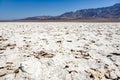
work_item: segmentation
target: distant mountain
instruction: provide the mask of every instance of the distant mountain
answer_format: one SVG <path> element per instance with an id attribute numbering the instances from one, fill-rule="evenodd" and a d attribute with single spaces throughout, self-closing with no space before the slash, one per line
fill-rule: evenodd
<path id="1" fill-rule="evenodd" d="M 23 19 L 26 20 L 45 20 L 51 18 L 55 18 L 51 16 L 37 16 L 35 17 L 30 17 Z"/>
<path id="2" fill-rule="evenodd" d="M 116 4 L 112 6 L 108 7 L 99 8 L 93 9 L 87 9 L 79 10 L 75 12 L 68 12 L 61 15 L 59 17 L 63 18 L 67 19 L 65 18 L 72 19 L 82 19 L 91 18 L 89 19 L 94 18 L 120 18 L 120 3 L 118 4 Z"/>
<path id="3" fill-rule="evenodd" d="M 83 19 L 120 19 L 120 3 L 118 3 L 112 6 L 99 8 L 86 9 L 78 10 L 74 12 L 67 12 L 58 16 L 43 16 L 29 17 L 21 20 L 70 20 L 74 19 L 72 20 L 78 19 L 76 20 Z"/>

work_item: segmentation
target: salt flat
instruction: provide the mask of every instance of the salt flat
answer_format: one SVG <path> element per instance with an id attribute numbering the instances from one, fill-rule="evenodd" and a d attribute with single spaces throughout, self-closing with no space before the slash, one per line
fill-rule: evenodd
<path id="1" fill-rule="evenodd" d="M 39 23 L 21 22 L 10 22 L 6 23 L 0 23 L 0 80 L 120 80 L 120 23 L 88 23 L 66 22 L 43 22 Z"/>

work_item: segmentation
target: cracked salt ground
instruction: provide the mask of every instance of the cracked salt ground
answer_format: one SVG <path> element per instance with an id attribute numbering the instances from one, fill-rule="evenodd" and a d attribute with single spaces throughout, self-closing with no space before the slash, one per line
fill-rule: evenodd
<path id="1" fill-rule="evenodd" d="M 56 23 L 52 22 L 47 22 L 49 23 L 9 23 L 3 24 L 5 23 L 0 23 L 0 80 L 120 80 L 120 23 L 68 23 L 60 22 Z"/>

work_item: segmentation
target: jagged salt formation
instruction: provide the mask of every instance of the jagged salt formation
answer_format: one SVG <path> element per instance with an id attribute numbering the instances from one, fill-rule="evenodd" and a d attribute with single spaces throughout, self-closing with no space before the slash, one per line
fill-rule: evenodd
<path id="1" fill-rule="evenodd" d="M 120 23 L 62 23 L 64 22 L 56 23 L 51 23 L 47 22 L 49 23 L 0 23 L 0 80 L 120 80 Z"/>

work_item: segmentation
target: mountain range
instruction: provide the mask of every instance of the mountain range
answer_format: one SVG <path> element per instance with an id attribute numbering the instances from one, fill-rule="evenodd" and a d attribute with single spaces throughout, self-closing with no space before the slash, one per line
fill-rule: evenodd
<path id="1" fill-rule="evenodd" d="M 67 12 L 57 16 L 42 16 L 28 17 L 23 19 L 13 20 L 16 21 L 39 21 L 54 20 L 59 20 L 57 21 L 62 20 L 96 20 L 94 21 L 99 20 L 97 21 L 101 20 L 104 21 L 104 20 L 119 21 L 120 21 L 120 3 L 116 3 L 118 4 L 115 4 L 111 6 L 107 7 L 97 8 L 86 9 L 78 10 L 74 12 L 70 11 L 72 12 Z"/>
<path id="2" fill-rule="evenodd" d="M 75 12 L 68 12 L 63 14 L 58 17 L 62 18 L 75 19 L 85 19 L 89 18 L 87 19 L 91 18 L 89 19 L 100 18 L 120 18 L 120 3 L 114 5 L 113 6 L 100 8 L 92 9 L 88 9 L 78 10 Z"/>

